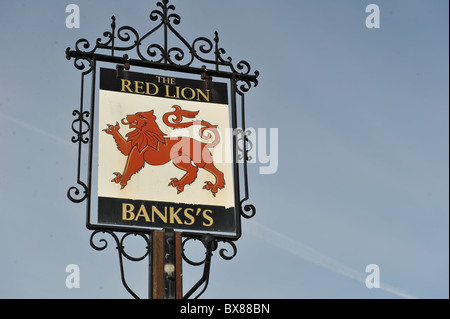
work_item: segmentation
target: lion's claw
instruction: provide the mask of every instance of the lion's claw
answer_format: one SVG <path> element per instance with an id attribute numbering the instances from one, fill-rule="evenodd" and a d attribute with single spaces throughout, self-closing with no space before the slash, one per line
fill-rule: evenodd
<path id="1" fill-rule="evenodd" d="M 118 122 L 117 121 L 115 126 L 108 124 L 107 125 L 107 129 L 102 130 L 108 134 L 113 134 L 114 132 L 118 132 L 120 128 L 120 126 Z"/>
<path id="2" fill-rule="evenodd" d="M 123 181 L 123 175 L 121 173 L 115 172 L 113 173 L 116 177 L 111 180 L 111 182 L 116 182 L 114 183 L 119 184 L 120 182 L 121 188 L 122 191 L 127 185 L 127 181 Z"/>
<path id="3" fill-rule="evenodd" d="M 179 184 L 179 180 L 176 178 L 170 178 L 171 181 L 169 182 L 168 186 L 170 186 L 177 187 Z"/>
<path id="4" fill-rule="evenodd" d="M 185 184 L 180 184 L 181 181 L 176 178 L 170 178 L 171 181 L 170 182 L 168 186 L 172 186 L 176 188 L 177 188 L 177 194 L 183 193 Z"/>
<path id="5" fill-rule="evenodd" d="M 217 192 L 218 194 L 219 187 L 216 185 L 215 185 L 208 181 L 206 181 L 204 187 L 203 185 L 203 189 L 210 190 L 211 190 L 213 196 L 216 197 Z"/>

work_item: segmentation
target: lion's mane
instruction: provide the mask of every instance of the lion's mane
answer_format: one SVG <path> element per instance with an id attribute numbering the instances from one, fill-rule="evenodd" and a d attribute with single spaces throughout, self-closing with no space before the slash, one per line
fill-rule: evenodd
<path id="1" fill-rule="evenodd" d="M 162 132 L 158 126 L 155 121 L 141 118 L 137 121 L 142 121 L 146 122 L 141 126 L 141 129 L 137 128 L 131 132 L 126 135 L 127 141 L 132 143 L 132 147 L 135 147 L 137 145 L 138 150 L 141 152 L 147 145 L 158 151 L 159 146 L 159 142 L 160 143 L 166 144 L 165 138 L 166 134 Z"/>

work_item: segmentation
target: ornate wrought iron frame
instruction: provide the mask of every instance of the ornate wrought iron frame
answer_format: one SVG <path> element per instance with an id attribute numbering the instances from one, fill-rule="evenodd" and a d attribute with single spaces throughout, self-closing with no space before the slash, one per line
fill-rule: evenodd
<path id="1" fill-rule="evenodd" d="M 131 261 L 140 261 L 151 255 L 152 230 L 138 229 L 127 227 L 99 225 L 92 224 L 90 220 L 93 155 L 96 74 L 98 62 L 114 63 L 121 69 L 128 69 L 132 66 L 199 75 L 207 81 L 214 77 L 230 80 L 232 122 L 233 128 L 239 128 L 233 136 L 235 193 L 236 201 L 240 206 L 236 208 L 242 217 L 248 219 L 253 217 L 256 212 L 255 205 L 246 204 L 249 198 L 247 170 L 248 154 L 252 146 L 248 138 L 251 132 L 246 130 L 245 121 L 245 93 L 258 84 L 259 71 L 251 72 L 250 64 L 243 60 L 234 65 L 231 57 L 224 57 L 226 51 L 219 46 L 219 37 L 216 31 L 212 41 L 205 37 L 198 37 L 191 43 L 181 36 L 173 25 L 180 25 L 181 17 L 174 12 L 176 6 L 169 4 L 169 0 L 163 0 L 156 3 L 159 8 L 151 12 L 149 18 L 158 24 L 142 36 L 131 26 L 116 27 L 116 17 L 112 16 L 111 30 L 103 33 L 104 39 L 98 38 L 93 46 L 84 38 L 77 40 L 74 50 L 66 48 L 66 59 L 74 59 L 74 67 L 81 71 L 81 93 L 79 109 L 72 112 L 75 119 L 72 123 L 72 129 L 75 134 L 72 138 L 72 142 L 78 145 L 77 184 L 68 189 L 67 196 L 74 203 L 86 202 L 86 227 L 93 232 L 89 241 L 93 248 L 100 251 L 108 247 L 107 239 L 101 238 L 96 242 L 95 238 L 99 233 L 108 234 L 114 239 L 118 252 L 122 282 L 127 291 L 135 298 L 140 298 L 129 286 L 125 278 L 124 258 Z M 223 236 L 183 232 L 183 258 L 189 265 L 204 267 L 203 275 L 197 283 L 185 294 L 184 298 L 190 298 L 203 284 L 203 288 L 194 298 L 198 298 L 206 289 L 209 282 L 210 264 L 213 253 L 218 247 L 219 242 L 228 244 L 229 248 L 219 249 L 219 255 L 226 260 L 234 258 L 237 253 L 237 248 L 234 242 L 241 237 L 241 227 L 239 217 L 236 236 Z M 131 256 L 125 251 L 124 240 L 131 235 L 138 236 L 144 239 L 146 246 L 145 254 L 137 257 Z M 200 240 L 205 247 L 206 255 L 202 261 L 192 261 L 185 253 L 185 244 L 191 240 Z M 88 75 L 92 76 L 89 111 L 85 106 L 85 82 Z M 163 30 L 163 44 L 144 44 L 159 29 Z M 88 166 L 86 179 L 82 179 L 82 167 L 83 151 L 87 147 Z M 185 48 L 169 45 L 169 36 L 182 43 Z M 128 54 L 135 54 L 138 58 L 130 58 Z M 118 52 L 124 52 L 123 56 L 117 56 Z M 194 63 L 204 64 L 198 68 Z M 240 107 L 240 114 L 237 113 L 238 103 Z M 239 178 L 241 170 L 243 179 Z M 123 233 L 121 238 L 117 233 Z"/>

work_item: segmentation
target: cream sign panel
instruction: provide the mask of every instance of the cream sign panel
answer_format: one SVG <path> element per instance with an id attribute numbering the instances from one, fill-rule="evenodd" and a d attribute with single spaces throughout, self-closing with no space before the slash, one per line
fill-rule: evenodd
<path id="1" fill-rule="evenodd" d="M 203 81 L 174 78 L 131 72 L 127 72 L 125 78 L 117 78 L 115 70 L 101 69 L 99 101 L 99 162 L 98 169 L 99 223 L 129 225 L 141 227 L 186 229 L 204 231 L 235 232 L 235 198 L 231 140 L 230 117 L 226 84 L 214 83 L 208 89 Z"/>

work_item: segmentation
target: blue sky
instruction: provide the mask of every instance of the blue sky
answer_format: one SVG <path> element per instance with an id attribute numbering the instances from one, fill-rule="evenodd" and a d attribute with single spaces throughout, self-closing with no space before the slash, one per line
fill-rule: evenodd
<path id="1" fill-rule="evenodd" d="M 280 1 L 252 0 L 240 1 L 172 0 L 182 18 L 178 31 L 188 40 L 203 36 L 213 39 L 214 30 L 219 32 L 221 45 L 235 61 L 244 59 L 261 72 L 259 86 L 248 92 L 246 102 L 247 126 L 257 128 L 278 128 L 279 170 L 273 175 L 259 175 L 260 163 L 249 166 L 250 198 L 258 211 L 252 220 L 243 220 L 243 237 L 237 242 L 238 254 L 232 261 L 222 260 L 216 252 L 213 260 L 210 284 L 205 298 L 449 298 L 449 152 L 448 1 L 350 1 L 324 0 Z M 0 5 L 0 56 L 3 63 L 0 73 L 0 135 L 2 176 L 0 180 L 0 298 L 129 298 L 120 281 L 118 261 L 113 243 L 104 252 L 97 252 L 89 246 L 90 231 L 85 228 L 85 204 L 72 204 L 66 197 L 67 189 L 76 183 L 77 146 L 71 143 L 73 112 L 79 104 L 80 74 L 65 57 L 65 49 L 83 37 L 92 43 L 109 29 L 111 15 L 116 15 L 118 26 L 131 25 L 143 33 L 153 26 L 147 15 L 157 7 L 152 1 L 76 1 L 2 1 Z M 146 265 L 127 264 L 130 283 L 141 296 L 147 295 Z M 375 2 L 381 9 L 381 29 L 367 29 L 365 6 Z M 76 2 L 81 12 L 80 29 L 65 28 L 66 6 Z M 381 289 L 367 289 L 365 267 L 376 263 L 380 268 Z M 69 264 L 80 265 L 80 289 L 66 289 L 66 268 Z M 184 265 L 185 291 L 201 276 L 201 270 Z M 139 251 L 141 242 L 129 241 L 130 248 Z M 202 255 L 200 250 L 192 246 L 193 254 Z"/>

